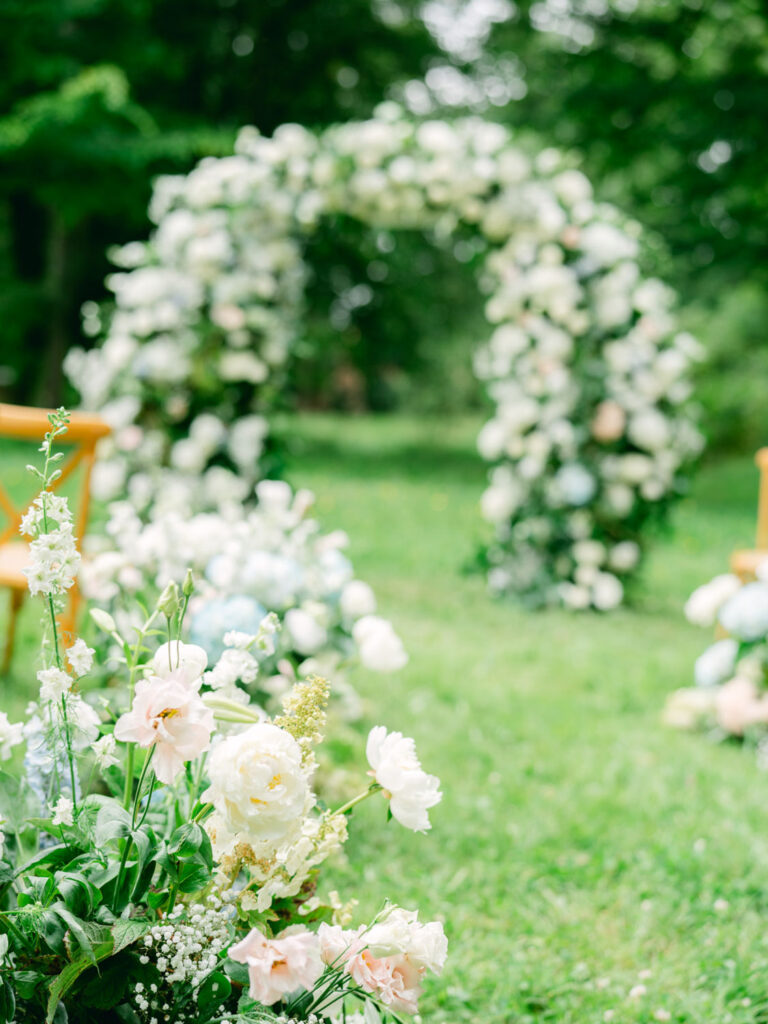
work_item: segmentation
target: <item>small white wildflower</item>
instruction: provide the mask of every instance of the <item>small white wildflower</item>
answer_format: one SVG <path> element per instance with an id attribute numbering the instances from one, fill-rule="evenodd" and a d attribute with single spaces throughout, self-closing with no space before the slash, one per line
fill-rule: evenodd
<path id="1" fill-rule="evenodd" d="M 70 692 L 73 681 L 69 674 L 55 667 L 52 667 L 38 671 L 37 678 L 40 684 L 40 699 L 42 703 L 57 702 L 65 695 Z"/>
<path id="2" fill-rule="evenodd" d="M 116 746 L 116 742 L 113 735 L 107 734 L 100 738 L 93 746 L 96 764 L 100 770 L 104 770 L 108 768 L 119 764 L 119 759 L 115 756 Z"/>
<path id="3" fill-rule="evenodd" d="M 83 638 L 78 638 L 72 646 L 67 649 L 67 659 L 73 671 L 77 677 L 85 676 L 91 669 L 93 662 L 94 649 L 88 647 Z"/>
<path id="4" fill-rule="evenodd" d="M 8 760 L 11 756 L 12 748 L 23 742 L 23 723 L 11 723 L 8 718 L 6 712 L 0 712 L 0 761 Z"/>
<path id="5" fill-rule="evenodd" d="M 73 825 L 74 819 L 74 805 L 72 799 L 66 796 L 61 796 L 52 808 L 53 813 L 52 822 L 53 825 L 64 825 L 69 826 Z"/>
<path id="6" fill-rule="evenodd" d="M 647 990 L 646 986 L 642 984 L 638 984 L 633 987 L 629 992 L 629 999 L 638 999 L 643 997 L 647 994 Z"/>

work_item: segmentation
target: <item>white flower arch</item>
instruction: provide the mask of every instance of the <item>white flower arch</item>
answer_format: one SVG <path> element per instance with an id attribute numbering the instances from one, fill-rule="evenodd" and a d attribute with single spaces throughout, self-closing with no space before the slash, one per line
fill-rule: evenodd
<path id="1" fill-rule="evenodd" d="M 260 476 L 270 409 L 281 371 L 301 330 L 305 269 L 302 243 L 325 215 L 342 212 L 374 227 L 428 229 L 441 237 L 469 227 L 485 257 L 479 281 L 492 334 L 476 353 L 475 368 L 497 408 L 477 439 L 481 455 L 493 464 L 481 508 L 495 533 L 483 556 L 493 590 L 518 592 L 535 602 L 561 601 L 572 607 L 610 608 L 622 600 L 622 579 L 636 569 L 644 524 L 678 491 L 686 465 L 702 446 L 688 407 L 690 366 L 700 347 L 689 334 L 675 333 L 669 289 L 656 279 L 642 279 L 637 262 L 639 228 L 611 206 L 595 203 L 588 179 L 551 148 L 530 159 L 502 126 L 479 119 L 414 122 L 393 104 L 384 104 L 371 120 L 334 126 L 317 133 L 285 124 L 270 139 L 243 128 L 232 157 L 204 160 L 187 175 L 158 179 L 149 211 L 156 227 L 149 242 L 127 244 L 113 255 L 121 271 L 107 279 L 116 301 L 108 316 L 91 303 L 84 308 L 86 331 L 106 336 L 98 349 L 70 353 L 66 369 L 89 408 L 101 409 L 117 428 L 97 479 L 103 496 L 126 489 L 137 506 L 213 507 L 245 499 Z"/>

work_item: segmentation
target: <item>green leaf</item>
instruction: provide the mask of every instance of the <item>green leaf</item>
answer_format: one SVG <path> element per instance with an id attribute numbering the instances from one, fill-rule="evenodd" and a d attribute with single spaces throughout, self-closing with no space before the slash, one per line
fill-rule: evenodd
<path id="1" fill-rule="evenodd" d="M 95 825 L 94 838 L 97 846 L 101 846 L 114 840 L 127 838 L 131 830 L 131 820 L 127 811 L 115 800 L 107 800 L 99 809 Z"/>
<path id="2" fill-rule="evenodd" d="M 199 1009 L 204 1012 L 218 1006 L 228 998 L 232 989 L 230 981 L 225 974 L 219 971 L 215 971 L 206 978 L 199 990 L 197 996 L 197 1004 Z"/>
<path id="3" fill-rule="evenodd" d="M 8 978 L 4 975 L 0 977 L 0 1024 L 8 1024 L 13 1020 L 15 1013 L 16 1003 L 13 989 Z"/>
<path id="4" fill-rule="evenodd" d="M 92 949 L 92 959 L 85 955 L 78 958 L 64 968 L 62 972 L 54 979 L 50 986 L 45 1024 L 52 1024 L 58 1006 L 62 998 L 77 980 L 81 974 L 96 963 L 110 956 L 113 951 L 113 943 L 111 939 L 100 944 Z"/>
<path id="5" fill-rule="evenodd" d="M 51 912 L 56 914 L 66 925 L 69 931 L 75 939 L 82 950 L 91 963 L 96 963 L 92 942 L 86 928 L 86 923 L 71 912 L 63 902 L 57 902 L 49 908 Z"/>
<path id="6" fill-rule="evenodd" d="M 111 932 L 114 944 L 113 952 L 116 954 L 145 935 L 152 926 L 152 922 L 147 918 L 119 919 L 112 927 Z"/>
<path id="7" fill-rule="evenodd" d="M 168 853 L 181 858 L 186 858 L 197 852 L 201 847 L 206 836 L 204 829 L 198 824 L 193 822 L 184 824 L 175 830 L 168 841 Z"/>
<path id="8" fill-rule="evenodd" d="M 29 873 L 33 873 L 36 868 L 47 868 L 56 869 L 66 865 L 79 855 L 79 851 L 66 846 L 57 846 L 39 852 L 24 864 L 17 868 L 14 877 Z"/>

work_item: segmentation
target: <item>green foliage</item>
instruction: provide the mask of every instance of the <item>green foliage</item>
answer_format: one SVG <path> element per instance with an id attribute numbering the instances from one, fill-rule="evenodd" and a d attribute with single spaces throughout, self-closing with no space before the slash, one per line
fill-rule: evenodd
<path id="1" fill-rule="evenodd" d="M 43 392 L 60 400 L 59 367 L 67 347 L 79 337 L 79 306 L 103 294 L 107 245 L 146 235 L 146 207 L 154 174 L 187 170 L 201 156 L 229 152 L 237 129 L 248 122 L 267 132 L 286 120 L 317 125 L 369 112 L 395 78 L 419 74 L 434 45 L 421 24 L 407 17 L 401 26 L 386 25 L 376 17 L 368 0 L 310 1 L 299 11 L 288 0 L 226 0 L 220 4 L 202 0 L 7 0 L 2 9 L 0 108 L 0 312 L 5 325 L 1 387 L 14 383 L 15 398 L 28 403 Z"/>

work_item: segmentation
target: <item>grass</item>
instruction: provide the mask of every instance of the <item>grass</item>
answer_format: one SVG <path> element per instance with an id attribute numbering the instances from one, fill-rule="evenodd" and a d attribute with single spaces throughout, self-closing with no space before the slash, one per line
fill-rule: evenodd
<path id="1" fill-rule="evenodd" d="M 356 572 L 375 587 L 382 613 L 391 617 L 411 652 L 410 666 L 392 679 L 360 673 L 355 683 L 367 701 L 370 717 L 415 737 L 424 766 L 441 777 L 445 799 L 432 813 L 433 832 L 423 837 L 384 823 L 381 805 L 364 803 L 353 823 L 349 865 L 335 872 L 343 896 L 359 895 L 362 915 L 377 909 L 381 895 L 445 920 L 452 948 L 444 978 L 429 986 L 421 1009 L 433 1024 L 516 1024 L 680 1021 L 711 1024 L 768 1022 L 768 836 L 764 779 L 747 751 L 664 729 L 658 718 L 667 693 L 691 679 L 692 662 L 708 639 L 682 620 L 681 605 L 693 587 L 725 567 L 731 548 L 751 542 L 757 477 L 748 457 L 704 467 L 668 534 L 656 540 L 634 606 L 605 617 L 550 611 L 534 615 L 487 597 L 482 580 L 459 572 L 481 530 L 476 506 L 485 471 L 473 451 L 476 422 L 322 416 L 289 418 L 279 425 L 289 445 L 288 476 L 317 494 L 317 513 L 327 527 L 348 530 Z M 28 647 L 18 657 L 13 699 L 18 702 L 30 672 Z M 26 613 L 24 643 L 34 635 L 34 615 Z"/>

